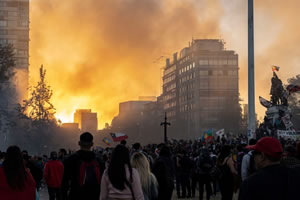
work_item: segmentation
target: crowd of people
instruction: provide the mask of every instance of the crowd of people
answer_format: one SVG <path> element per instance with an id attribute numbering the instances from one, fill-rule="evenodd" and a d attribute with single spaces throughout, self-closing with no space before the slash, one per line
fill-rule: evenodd
<path id="1" fill-rule="evenodd" d="M 247 143 L 242 136 L 232 139 L 220 138 L 208 141 L 202 140 L 187 141 L 183 140 L 173 140 L 165 144 L 152 144 L 142 147 L 140 143 L 136 143 L 129 147 L 124 139 L 114 148 L 104 148 L 93 149 L 93 134 L 86 132 L 81 134 L 79 141 L 80 150 L 67 153 L 66 149 L 61 149 L 57 152 L 53 151 L 49 156 L 38 157 L 30 156 L 26 150 L 22 150 L 16 146 L 10 146 L 6 152 L 0 152 L 0 199 L 9 200 L 36 200 L 40 189 L 44 184 L 48 187 L 49 200 L 165 200 L 169 200 L 176 195 L 178 199 L 191 198 L 198 196 L 200 200 L 204 199 L 208 200 L 213 198 L 220 193 L 222 200 L 232 200 L 234 193 L 239 193 L 239 200 L 279 200 L 300 199 L 300 192 L 297 187 L 300 179 L 300 143 L 295 141 L 288 141 L 271 137 L 264 137 L 258 140 L 252 139 Z"/>

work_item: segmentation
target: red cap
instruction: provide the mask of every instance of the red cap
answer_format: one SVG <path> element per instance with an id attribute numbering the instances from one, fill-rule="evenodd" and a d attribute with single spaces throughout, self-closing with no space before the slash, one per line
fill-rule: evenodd
<path id="1" fill-rule="evenodd" d="M 281 144 L 279 140 L 275 138 L 269 137 L 263 137 L 255 144 L 257 145 L 251 145 L 246 147 L 246 148 L 260 152 L 264 153 L 270 156 L 275 158 L 280 157 L 283 151 L 283 149 Z"/>

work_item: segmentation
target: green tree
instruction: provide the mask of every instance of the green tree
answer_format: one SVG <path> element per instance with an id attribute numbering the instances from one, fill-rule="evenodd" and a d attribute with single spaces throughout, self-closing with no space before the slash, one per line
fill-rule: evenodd
<path id="1" fill-rule="evenodd" d="M 31 91 L 31 94 L 29 99 L 23 101 L 23 105 L 19 109 L 21 113 L 31 119 L 35 122 L 43 122 L 47 123 L 55 121 L 55 116 L 54 118 L 55 110 L 55 109 L 53 105 L 50 101 L 53 94 L 53 91 L 51 90 L 49 84 L 48 86 L 45 77 L 46 79 L 46 70 L 44 70 L 43 65 L 40 68 L 40 79 L 37 84 Z"/>

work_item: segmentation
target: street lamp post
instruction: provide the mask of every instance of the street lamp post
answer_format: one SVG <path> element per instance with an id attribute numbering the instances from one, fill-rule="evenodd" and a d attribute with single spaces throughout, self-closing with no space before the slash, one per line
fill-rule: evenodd
<path id="1" fill-rule="evenodd" d="M 255 116 L 255 93 L 254 72 L 254 27 L 253 6 L 253 0 L 248 0 L 248 110 L 248 121 L 248 139 L 250 135 L 250 137 L 254 137 L 256 136 L 252 134 L 254 134 L 256 125 L 254 124 L 256 123 Z"/>

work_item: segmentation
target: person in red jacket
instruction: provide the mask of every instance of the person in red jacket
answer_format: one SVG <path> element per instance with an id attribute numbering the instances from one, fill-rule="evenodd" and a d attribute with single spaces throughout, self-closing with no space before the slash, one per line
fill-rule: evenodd
<path id="1" fill-rule="evenodd" d="M 19 147 L 15 146 L 10 146 L 7 150 L 5 155 L 5 159 L 0 169 L 0 199 L 7 200 L 35 200 L 36 196 L 36 184 L 30 172 L 25 167 L 21 151 L 20 151 Z"/>
<path id="2" fill-rule="evenodd" d="M 49 200 L 61 200 L 62 198 L 61 189 L 61 185 L 64 172 L 64 168 L 63 164 L 59 161 L 57 159 L 57 153 L 55 152 L 51 152 L 50 159 L 46 164 L 44 170 L 44 177 L 45 181 L 48 186 Z"/>

